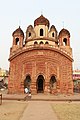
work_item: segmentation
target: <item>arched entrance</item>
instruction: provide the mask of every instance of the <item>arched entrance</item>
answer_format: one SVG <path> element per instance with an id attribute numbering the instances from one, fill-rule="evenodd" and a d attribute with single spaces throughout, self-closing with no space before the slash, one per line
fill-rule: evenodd
<path id="1" fill-rule="evenodd" d="M 56 81 L 57 83 L 56 78 L 53 74 L 53 76 L 51 76 L 50 81 L 50 93 L 55 93 L 56 91 Z"/>
<path id="2" fill-rule="evenodd" d="M 44 79 L 43 75 L 39 75 L 37 79 L 37 93 L 43 93 L 44 91 Z"/>
<path id="3" fill-rule="evenodd" d="M 25 93 L 30 92 L 30 90 L 31 78 L 29 75 L 27 75 L 24 81 L 24 91 Z"/>

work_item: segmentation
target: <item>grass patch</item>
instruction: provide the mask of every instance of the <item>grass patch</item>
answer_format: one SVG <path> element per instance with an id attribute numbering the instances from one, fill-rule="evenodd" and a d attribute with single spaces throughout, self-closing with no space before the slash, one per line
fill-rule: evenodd
<path id="1" fill-rule="evenodd" d="M 80 120 L 80 103 L 55 103 L 57 104 L 52 104 L 52 107 L 55 112 L 57 115 L 59 119 L 60 120 Z"/>

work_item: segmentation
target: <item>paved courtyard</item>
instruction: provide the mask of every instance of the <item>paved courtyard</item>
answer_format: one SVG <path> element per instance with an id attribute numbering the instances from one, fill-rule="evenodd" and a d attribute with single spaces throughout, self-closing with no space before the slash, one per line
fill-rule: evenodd
<path id="1" fill-rule="evenodd" d="M 50 102 L 46 101 L 29 101 L 29 103 L 22 116 L 20 120 L 58 120 L 56 116 L 56 115 L 52 109 Z"/>

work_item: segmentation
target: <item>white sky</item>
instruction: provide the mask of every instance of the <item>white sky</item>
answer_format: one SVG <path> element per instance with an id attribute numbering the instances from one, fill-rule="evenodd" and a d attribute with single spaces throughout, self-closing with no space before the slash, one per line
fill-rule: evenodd
<path id="1" fill-rule="evenodd" d="M 10 47 L 12 46 L 12 35 L 13 31 L 19 27 L 19 24 L 24 32 L 25 33 L 28 26 L 29 25 L 31 24 L 34 25 L 34 20 L 41 15 L 41 11 L 45 17 L 50 21 L 50 25 L 54 24 L 56 28 L 59 33 L 62 28 L 63 28 L 63 20 L 64 22 L 64 28 L 68 29 L 71 35 L 71 45 L 73 52 L 73 57 L 74 61 L 73 66 L 74 69 L 80 69 L 80 0 L 0 0 L 0 57 L 0 67 L 3 69 L 9 69 L 9 64 L 8 60 L 10 51 Z"/>

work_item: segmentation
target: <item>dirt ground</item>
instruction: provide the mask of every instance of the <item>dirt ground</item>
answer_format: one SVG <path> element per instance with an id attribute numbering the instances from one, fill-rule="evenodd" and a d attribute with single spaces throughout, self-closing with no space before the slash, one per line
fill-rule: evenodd
<path id="1" fill-rule="evenodd" d="M 2 103 L 2 105 L 0 105 L 0 120 L 20 120 L 21 117 L 22 119 L 23 113 L 26 109 L 27 107 L 28 109 L 29 103 L 30 102 L 26 101 L 10 100 L 3 100 Z M 58 102 L 60 101 L 56 102 L 58 101 L 53 102 L 53 101 L 51 102 L 49 101 L 52 107 L 54 112 L 55 112 L 59 119 L 60 120 L 80 120 L 80 101 L 76 102 L 70 102 L 72 101 L 67 102 L 63 101 L 65 102 Z M 6 93 L 7 95 L 7 91 L 0 91 L 0 93 L 4 94 Z M 76 96 L 75 97 L 74 95 L 75 99 L 79 97 L 80 99 L 80 94 Z M 37 96 L 42 98 L 46 96 L 41 95 L 41 96 L 39 95 Z M 71 97 L 70 95 L 69 97 Z M 35 96 L 34 97 L 35 99 Z"/>
<path id="2" fill-rule="evenodd" d="M 0 105 L 0 120 L 19 120 L 23 113 L 28 104 L 27 101 L 18 101 L 8 100 L 4 100 L 2 103 L 2 105 Z"/>
<path id="3" fill-rule="evenodd" d="M 23 113 L 29 105 L 30 104 L 28 101 L 24 101 L 10 100 L 3 100 L 2 103 L 2 105 L 0 105 L 0 120 L 20 120 L 21 117 L 22 119 Z M 57 114 L 59 120 L 80 120 L 80 102 L 69 102 L 71 103 L 67 102 L 49 102 L 53 109 L 54 112 L 55 110 L 56 116 Z"/>

